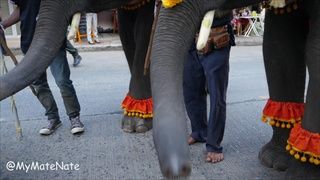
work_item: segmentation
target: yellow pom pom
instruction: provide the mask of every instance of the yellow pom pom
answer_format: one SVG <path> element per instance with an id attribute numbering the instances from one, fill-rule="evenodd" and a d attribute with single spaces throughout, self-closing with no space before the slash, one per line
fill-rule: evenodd
<path id="1" fill-rule="evenodd" d="M 131 116 L 133 114 L 129 112 L 128 115 L 129 116 Z"/>
<path id="2" fill-rule="evenodd" d="M 182 0 L 162 0 L 163 7 L 167 8 L 171 8 L 182 2 Z"/>
<path id="3" fill-rule="evenodd" d="M 282 123 L 281 126 L 281 128 L 285 128 L 286 127 L 285 123 Z"/>
<path id="4" fill-rule="evenodd" d="M 289 123 L 286 125 L 287 129 L 290 129 L 291 128 L 291 124 Z"/>
<path id="5" fill-rule="evenodd" d="M 291 148 L 292 147 L 288 144 L 286 147 L 286 149 L 288 152 Z"/>
<path id="6" fill-rule="evenodd" d="M 274 126 L 275 125 L 275 121 L 273 120 L 272 120 L 268 123 L 272 126 Z"/>
<path id="7" fill-rule="evenodd" d="M 129 113 L 126 111 L 124 111 L 124 115 L 127 115 Z"/>
<path id="8" fill-rule="evenodd" d="M 293 118 L 291 121 L 292 124 L 295 124 L 296 122 L 295 118 L 294 120 Z"/>
<path id="9" fill-rule="evenodd" d="M 290 154 L 293 155 L 295 154 L 295 152 L 292 148 L 292 150 L 290 150 Z"/>
<path id="10" fill-rule="evenodd" d="M 263 115 L 262 117 L 262 121 L 265 122 L 267 122 L 266 118 L 267 117 Z"/>
<path id="11" fill-rule="evenodd" d="M 135 113 L 136 116 L 139 117 L 139 113 Z"/>
<path id="12" fill-rule="evenodd" d="M 319 165 L 320 163 L 318 159 L 314 159 L 314 163 L 315 165 Z"/>
<path id="13" fill-rule="evenodd" d="M 296 160 L 300 159 L 300 155 L 298 153 L 294 155 L 295 159 L 298 159 Z"/>
<path id="14" fill-rule="evenodd" d="M 309 160 L 310 163 L 314 163 L 314 160 L 316 160 L 312 157 L 310 157 Z"/>
<path id="15" fill-rule="evenodd" d="M 301 161 L 304 162 L 308 161 L 307 160 L 305 156 L 303 156 L 302 158 L 301 156 Z"/>
<path id="16" fill-rule="evenodd" d="M 142 118 L 143 118 L 143 114 L 140 114 L 139 117 Z"/>

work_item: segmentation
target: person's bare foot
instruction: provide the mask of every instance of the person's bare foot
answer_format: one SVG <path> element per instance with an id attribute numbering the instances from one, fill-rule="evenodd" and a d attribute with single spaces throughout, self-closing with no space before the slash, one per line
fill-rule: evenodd
<path id="1" fill-rule="evenodd" d="M 197 141 L 190 135 L 189 134 L 188 140 L 188 144 L 191 145 L 196 143 Z"/>
<path id="2" fill-rule="evenodd" d="M 224 158 L 223 153 L 208 152 L 207 154 L 206 161 L 210 163 L 217 163 L 223 161 Z"/>

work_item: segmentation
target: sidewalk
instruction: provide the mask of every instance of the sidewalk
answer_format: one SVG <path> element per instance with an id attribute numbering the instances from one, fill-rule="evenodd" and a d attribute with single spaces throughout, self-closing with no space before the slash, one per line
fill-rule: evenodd
<path id="1" fill-rule="evenodd" d="M 122 48 L 121 42 L 119 37 L 118 34 L 106 33 L 102 33 L 104 34 L 100 34 L 100 39 L 101 43 L 97 44 L 91 45 L 88 44 L 86 39 L 84 38 L 82 39 L 82 43 L 78 43 L 78 42 L 74 43 L 74 46 L 81 52 L 96 51 L 117 50 L 121 50 Z M 262 37 L 253 37 L 255 36 L 250 37 L 246 37 L 240 36 L 241 37 L 236 37 L 236 45 L 239 46 L 255 46 L 262 45 Z M 16 37 L 18 38 L 8 38 L 7 41 L 9 48 L 11 48 L 15 54 L 21 54 L 20 47 L 20 37 Z"/>

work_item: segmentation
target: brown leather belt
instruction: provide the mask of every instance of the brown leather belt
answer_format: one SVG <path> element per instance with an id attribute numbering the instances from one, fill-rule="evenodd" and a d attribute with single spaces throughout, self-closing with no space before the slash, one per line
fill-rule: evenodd
<path id="1" fill-rule="evenodd" d="M 228 46 L 229 44 L 230 46 L 230 35 L 228 32 L 228 27 L 226 24 L 225 26 L 221 26 L 212 28 L 207 42 L 205 47 L 203 49 L 199 50 L 198 51 L 199 54 L 208 54 L 212 52 L 212 51 L 216 49 L 220 49 Z M 196 34 L 196 44 L 198 40 L 198 34 Z"/>

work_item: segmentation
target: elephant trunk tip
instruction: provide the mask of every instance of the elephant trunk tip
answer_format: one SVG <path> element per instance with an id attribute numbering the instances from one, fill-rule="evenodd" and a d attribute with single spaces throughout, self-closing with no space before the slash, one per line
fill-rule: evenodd
<path id="1" fill-rule="evenodd" d="M 171 157 L 169 162 L 163 169 L 163 175 L 167 178 L 173 178 L 188 177 L 191 173 L 191 163 L 187 161 L 181 162 L 177 156 L 172 156 L 174 157 Z"/>

